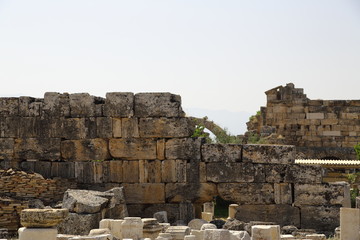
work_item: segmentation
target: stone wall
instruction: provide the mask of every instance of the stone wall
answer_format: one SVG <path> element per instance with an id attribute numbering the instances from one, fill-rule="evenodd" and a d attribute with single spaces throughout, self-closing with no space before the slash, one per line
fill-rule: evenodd
<path id="1" fill-rule="evenodd" d="M 271 136 L 268 140 L 269 143 L 294 145 L 298 147 L 299 158 L 319 158 L 356 159 L 356 155 L 353 149 L 354 145 L 360 142 L 360 100 L 312 100 L 306 97 L 302 88 L 294 88 L 294 84 L 289 83 L 285 87 L 280 86 L 265 92 L 267 96 L 267 106 L 261 108 L 261 114 L 248 123 L 248 127 L 249 131 L 255 132 L 265 137 Z"/>
<path id="2" fill-rule="evenodd" d="M 40 175 L 36 173 L 28 173 L 21 171 L 15 171 L 11 169 L 5 170 L 0 169 L 0 190 L 1 188 L 0 197 L 0 224 L 1 228 L 6 228 L 12 231 L 17 231 L 20 223 L 20 218 L 19 218 L 21 210 L 29 207 L 29 202 L 33 199 L 38 199 L 42 201 L 46 204 L 57 202 L 62 200 L 64 191 L 70 188 L 76 188 L 76 183 L 70 180 L 57 178 L 53 179 L 45 179 Z"/>
<path id="3" fill-rule="evenodd" d="M 79 188 L 98 190 L 106 190 L 118 186 L 124 186 L 129 216 L 152 217 L 152 213 L 163 210 L 168 211 L 170 221 L 183 220 L 188 221 L 200 214 L 202 203 L 212 201 L 215 196 L 240 204 L 236 217 L 241 220 L 272 220 L 283 225 L 292 224 L 301 227 L 311 224 L 319 230 L 328 230 L 338 224 L 338 218 L 333 218 L 338 212 L 340 207 L 348 204 L 348 185 L 335 185 L 322 183 L 322 170 L 318 167 L 301 166 L 294 163 L 296 152 L 294 146 L 276 145 L 206 144 L 203 138 L 190 138 L 194 130 L 194 123 L 182 111 L 180 97 L 169 93 L 108 93 L 105 99 L 84 94 L 70 94 L 46 93 L 44 99 L 35 99 L 27 97 L 0 99 L 0 157 L 4 168 L 14 167 L 38 173 L 45 177 L 51 187 L 51 178 L 73 179 Z M 62 194 L 65 189 L 57 189 L 56 194 Z M 19 194 L 25 194 L 27 190 L 20 188 Z M 309 189 L 306 196 L 303 189 Z M 29 193 L 36 192 L 34 187 Z M 50 195 L 55 193 L 47 190 Z"/>

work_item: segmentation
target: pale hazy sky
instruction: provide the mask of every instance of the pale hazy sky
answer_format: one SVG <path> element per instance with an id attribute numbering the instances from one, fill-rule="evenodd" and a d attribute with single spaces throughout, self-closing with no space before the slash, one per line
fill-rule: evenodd
<path id="1" fill-rule="evenodd" d="M 23 95 L 41 97 L 46 91 L 67 92 L 88 92 L 93 95 L 104 96 L 106 92 L 120 91 L 141 92 L 170 92 L 182 95 L 183 108 L 193 108 L 255 113 L 266 101 L 264 91 L 291 82 L 297 87 L 303 88 L 310 99 L 360 99 L 360 1 L 356 0 L 216 0 L 126 0 L 63 0 L 59 1 L 43 0 L 0 0 L 0 96 L 16 96 Z"/>

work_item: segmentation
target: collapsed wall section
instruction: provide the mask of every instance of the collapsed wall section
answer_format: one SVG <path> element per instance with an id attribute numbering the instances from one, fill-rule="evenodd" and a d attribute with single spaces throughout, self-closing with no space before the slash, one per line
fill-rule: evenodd
<path id="1" fill-rule="evenodd" d="M 204 139 L 190 137 L 194 131 L 194 124 L 182 111 L 180 97 L 169 93 L 108 93 L 105 99 L 91 96 L 87 94 L 70 94 L 46 93 L 44 99 L 37 99 L 25 97 L 0 99 L 0 152 L 1 165 L 5 168 L 14 167 L 39 173 L 46 178 L 74 179 L 78 188 L 98 190 L 106 190 L 118 186 L 124 187 L 128 210 L 130 216 L 152 217 L 153 212 L 164 210 L 168 212 L 170 221 L 174 222 L 180 219 L 188 221 L 199 214 L 201 203 L 212 201 L 215 196 L 240 204 L 236 217 L 242 220 L 271 220 L 283 225 L 293 224 L 304 228 L 309 224 L 320 230 L 328 230 L 338 224 L 337 214 L 340 207 L 348 204 L 348 184 L 336 185 L 322 183 L 322 168 L 294 164 L 295 154 L 295 146 L 272 145 L 205 144 Z M 310 198 L 305 198 L 304 189 L 309 189 Z M 58 190 L 57 194 L 62 194 L 64 190 Z M 312 202 L 311 197 L 317 200 Z"/>

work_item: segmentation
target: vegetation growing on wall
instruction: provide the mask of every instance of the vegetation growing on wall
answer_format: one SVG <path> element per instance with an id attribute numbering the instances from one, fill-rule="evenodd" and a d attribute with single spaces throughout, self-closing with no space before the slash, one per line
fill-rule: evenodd
<path id="1" fill-rule="evenodd" d="M 355 151 L 358 159 L 360 160 L 360 143 L 359 143 L 355 145 L 354 148 Z"/>

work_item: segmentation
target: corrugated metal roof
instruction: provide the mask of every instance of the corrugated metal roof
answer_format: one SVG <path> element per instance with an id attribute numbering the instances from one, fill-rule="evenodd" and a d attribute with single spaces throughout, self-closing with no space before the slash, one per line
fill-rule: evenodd
<path id="1" fill-rule="evenodd" d="M 295 159 L 295 163 L 300 164 L 318 165 L 360 165 L 360 160 L 333 160 L 315 159 Z"/>

